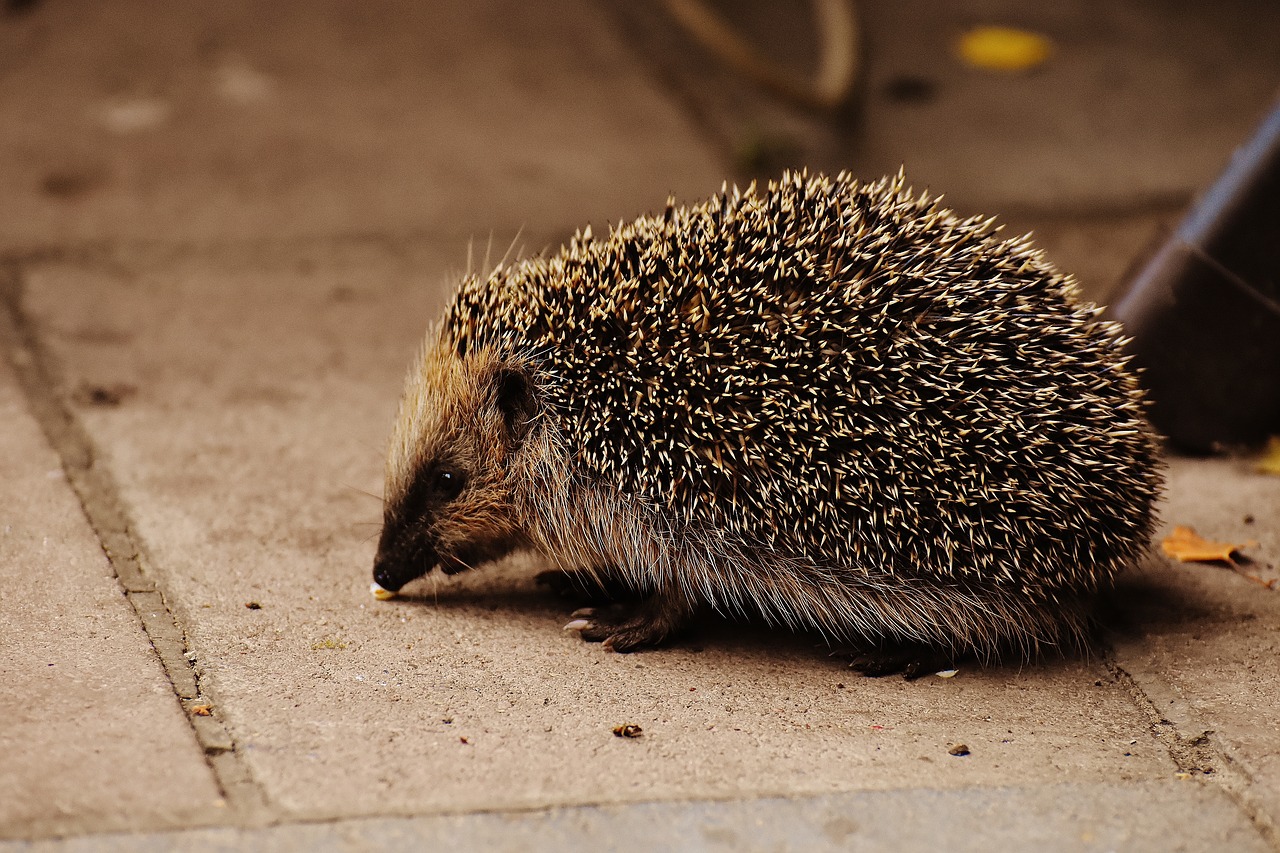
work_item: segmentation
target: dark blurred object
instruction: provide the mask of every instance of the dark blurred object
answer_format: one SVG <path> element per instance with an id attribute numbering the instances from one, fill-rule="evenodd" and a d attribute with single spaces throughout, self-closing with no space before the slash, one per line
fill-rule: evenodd
<path id="1" fill-rule="evenodd" d="M 892 77 L 887 81 L 882 90 L 885 97 L 893 102 L 907 104 L 925 104 L 936 100 L 938 89 L 937 82 L 928 77 L 905 74 Z"/>
<path id="2" fill-rule="evenodd" d="M 1205 453 L 1229 445 L 1254 444 L 1280 431 L 1280 104 L 1278 100 L 1251 140 L 1237 150 L 1231 162 L 1210 190 L 1196 203 L 1172 235 L 1111 300 L 1110 315 L 1125 326 L 1137 364 L 1144 369 L 1143 382 L 1152 397 L 1151 420 L 1180 449 Z"/>
<path id="3" fill-rule="evenodd" d="M 9 14 L 18 14 L 32 10 L 41 0 L 4 0 L 3 5 L 4 11 Z"/>

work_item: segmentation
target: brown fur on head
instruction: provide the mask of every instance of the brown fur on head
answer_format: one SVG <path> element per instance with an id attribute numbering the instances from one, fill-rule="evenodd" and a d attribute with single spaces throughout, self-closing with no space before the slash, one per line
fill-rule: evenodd
<path id="1" fill-rule="evenodd" d="M 511 460 L 519 452 L 534 413 L 534 391 L 527 365 L 500 357 L 489 349 L 474 350 L 461 359 L 447 334 L 431 335 L 419 361 L 411 371 L 394 428 L 387 460 L 384 522 L 374 569 L 375 582 L 392 592 L 438 565 L 449 575 L 502 556 L 527 543 L 527 533 L 517 521 L 513 508 Z"/>

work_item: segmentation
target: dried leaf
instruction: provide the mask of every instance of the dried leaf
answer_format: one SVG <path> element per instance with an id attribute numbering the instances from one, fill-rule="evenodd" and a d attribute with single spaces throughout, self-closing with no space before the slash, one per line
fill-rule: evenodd
<path id="1" fill-rule="evenodd" d="M 1044 63 L 1053 52 L 1053 42 L 1039 33 L 1009 27 L 993 26 L 975 27 L 964 33 L 957 42 L 956 51 L 964 62 L 975 67 L 991 70 L 1013 72 L 1028 70 Z"/>
<path id="2" fill-rule="evenodd" d="M 1258 464 L 1257 470 L 1262 473 L 1271 475 L 1280 476 L 1280 436 L 1271 436 Z"/>
<path id="3" fill-rule="evenodd" d="M 1197 534 L 1194 529 L 1186 526 L 1178 526 L 1162 541 L 1162 549 L 1167 556 L 1182 562 L 1225 562 L 1235 565 L 1232 554 L 1243 548 L 1257 545 L 1253 542 L 1243 543 L 1224 543 L 1207 540 Z"/>
<path id="4" fill-rule="evenodd" d="M 1254 547 L 1258 544 L 1254 541 L 1236 544 L 1213 542 L 1203 539 L 1191 528 L 1178 525 L 1162 543 L 1162 549 L 1167 556 L 1183 562 L 1225 562 L 1238 574 L 1250 581 L 1270 590 L 1276 587 L 1277 579 L 1265 580 L 1256 575 L 1243 570 L 1231 556 L 1242 548 Z"/>
<path id="5" fill-rule="evenodd" d="M 625 724 L 613 727 L 612 731 L 615 736 L 623 738 L 637 738 L 641 736 L 643 732 L 642 728 L 638 725 L 632 724 Z"/>

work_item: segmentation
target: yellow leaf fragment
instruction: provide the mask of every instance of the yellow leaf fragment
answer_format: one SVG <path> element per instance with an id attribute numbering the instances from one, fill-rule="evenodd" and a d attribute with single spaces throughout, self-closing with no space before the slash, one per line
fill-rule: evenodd
<path id="1" fill-rule="evenodd" d="M 1028 70 L 1044 63 L 1053 52 L 1053 43 L 1049 38 L 1031 31 L 1001 26 L 979 26 L 971 29 L 961 35 L 956 43 L 955 49 L 960 59 L 970 66 L 991 70 L 1013 72 Z"/>
<path id="2" fill-rule="evenodd" d="M 1265 449 L 1258 463 L 1258 471 L 1265 474 L 1280 476 L 1280 436 L 1271 436 Z"/>
<path id="3" fill-rule="evenodd" d="M 1243 548 L 1252 546 L 1257 543 L 1224 543 L 1207 540 L 1197 534 L 1194 529 L 1186 526 L 1177 526 L 1161 543 L 1162 550 L 1168 557 L 1184 562 L 1212 562 L 1221 561 L 1233 564 L 1232 554 Z"/>

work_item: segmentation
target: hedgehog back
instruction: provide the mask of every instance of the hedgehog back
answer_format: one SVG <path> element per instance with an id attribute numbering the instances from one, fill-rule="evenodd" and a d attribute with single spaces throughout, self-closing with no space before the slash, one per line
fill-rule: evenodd
<path id="1" fill-rule="evenodd" d="M 903 188 L 901 178 L 862 186 L 850 179 L 790 174 L 758 193 L 754 187 L 620 226 L 598 241 L 586 230 L 552 258 L 535 258 L 463 285 L 444 322 L 461 355 L 474 346 L 491 346 L 536 365 L 538 390 L 582 473 L 659 509 L 676 530 L 721 531 L 729 540 L 840 571 L 938 576 L 1047 589 L 1090 589 L 1130 561 L 1150 536 L 1158 479 L 1155 448 L 1115 327 L 1073 300 L 1071 286 L 1024 241 L 999 240 L 988 220 L 961 219 Z"/>

